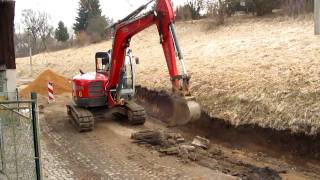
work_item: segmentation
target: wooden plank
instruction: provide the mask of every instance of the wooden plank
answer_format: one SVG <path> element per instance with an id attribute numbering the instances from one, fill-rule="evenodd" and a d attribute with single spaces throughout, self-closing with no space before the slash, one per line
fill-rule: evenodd
<path id="1" fill-rule="evenodd" d="M 314 0 L 314 17 L 315 31 L 315 35 L 320 35 L 320 0 Z"/>
<path id="2" fill-rule="evenodd" d="M 15 57 L 14 40 L 14 25 L 15 5 L 15 1 L 0 1 L 0 53 L 0 66 L 4 66 L 5 65 L 7 69 L 16 69 Z"/>

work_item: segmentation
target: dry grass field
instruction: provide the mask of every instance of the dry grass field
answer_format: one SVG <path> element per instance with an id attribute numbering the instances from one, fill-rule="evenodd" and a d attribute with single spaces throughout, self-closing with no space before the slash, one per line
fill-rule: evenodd
<path id="1" fill-rule="evenodd" d="M 192 91 L 204 110 L 214 117 L 222 118 L 236 125 L 251 124 L 283 130 L 289 129 L 295 132 L 302 132 L 308 134 L 315 134 L 320 133 L 320 37 L 313 36 L 313 21 L 311 15 L 294 19 L 283 17 L 268 17 L 264 18 L 242 17 L 221 27 L 209 29 L 210 23 L 206 21 L 187 22 L 177 23 L 177 30 L 187 67 L 191 75 Z M 140 57 L 140 64 L 138 68 L 138 83 L 151 89 L 170 89 L 170 83 L 156 27 L 152 27 L 132 39 L 131 46 L 135 55 Z M 78 72 L 79 68 L 88 71 L 94 71 L 94 52 L 107 50 L 111 48 L 111 41 L 101 43 L 90 45 L 86 47 L 68 49 L 56 52 L 40 54 L 33 57 L 34 62 L 35 76 L 48 67 L 70 78 Z M 19 78 L 29 78 L 28 58 L 21 58 L 17 60 Z"/>

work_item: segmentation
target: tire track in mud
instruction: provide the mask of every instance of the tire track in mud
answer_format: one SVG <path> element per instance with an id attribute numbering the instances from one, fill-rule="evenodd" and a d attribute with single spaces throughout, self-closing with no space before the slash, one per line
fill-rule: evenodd
<path id="1" fill-rule="evenodd" d="M 90 160 L 84 156 L 80 153 L 77 153 L 76 149 L 68 146 L 68 144 L 64 141 L 63 137 L 56 133 L 54 131 L 49 125 L 44 122 L 42 124 L 41 122 L 42 142 L 43 146 L 42 151 L 45 151 L 42 154 L 43 160 L 44 158 L 43 167 L 45 176 L 49 179 L 79 179 L 84 177 L 96 179 L 100 175 L 89 172 L 95 168 L 90 166 Z M 69 177 L 66 178 L 65 170 L 71 172 Z M 47 119 L 42 119 L 45 121 Z"/>
<path id="2" fill-rule="evenodd" d="M 206 122 L 191 124 L 183 127 L 167 128 L 157 120 L 149 118 L 145 126 L 139 127 L 130 127 L 118 122 L 103 121 L 103 122 L 98 121 L 93 132 L 79 134 L 68 121 L 66 113 L 60 113 L 65 111 L 60 102 L 52 107 L 46 107 L 45 117 L 42 122 L 42 128 L 48 142 L 48 149 L 58 161 L 62 162 L 62 164 L 58 164 L 61 174 L 65 175 L 60 169 L 66 169 L 73 174 L 73 179 L 90 178 L 97 179 L 194 179 L 200 176 L 200 172 L 211 175 L 215 172 L 221 172 L 244 179 L 278 179 L 284 177 L 302 177 L 305 179 L 319 179 L 319 167 L 306 160 L 306 167 L 297 166 L 291 164 L 281 157 L 273 156 L 264 151 L 260 153 L 261 147 L 257 149 L 252 145 L 245 148 L 241 138 L 248 138 L 248 136 L 234 138 L 238 135 L 233 131 L 232 127 L 224 127 L 219 120 L 212 124 Z M 195 163 L 191 162 L 186 165 L 183 164 L 180 158 L 174 157 L 159 157 L 159 153 L 145 146 L 140 147 L 131 143 L 128 139 L 130 132 L 146 128 L 165 128 L 173 131 L 182 132 L 186 138 L 191 139 L 196 135 L 208 137 L 212 142 L 212 147 L 205 156 L 201 156 L 199 161 Z M 231 128 L 231 135 L 228 135 L 227 128 Z M 256 135 L 249 136 L 254 139 Z M 223 140 L 219 138 L 225 136 Z M 199 171 L 195 173 L 190 171 Z"/>
<path id="3" fill-rule="evenodd" d="M 70 163 L 64 167 L 71 168 L 70 164 L 79 164 L 79 166 L 87 168 L 87 172 L 95 172 L 95 175 L 81 175 L 84 177 L 92 176 L 100 179 L 140 179 L 142 176 L 146 179 L 157 179 L 159 174 L 155 173 L 155 169 L 159 169 L 163 168 L 168 174 L 162 177 L 166 179 L 169 178 L 175 179 L 181 176 L 176 170 L 165 167 L 146 161 L 144 165 L 148 164 L 148 166 L 139 166 L 139 163 L 127 161 L 117 156 L 121 156 L 119 149 L 115 147 L 110 146 L 110 143 L 106 143 L 101 137 L 98 137 L 89 133 L 86 134 L 74 135 L 75 131 L 69 129 L 66 133 L 61 133 L 64 129 L 59 130 L 59 134 L 54 130 L 56 129 L 51 129 L 50 134 L 50 139 L 53 140 L 53 143 L 59 146 L 58 152 L 61 153 L 62 152 L 67 155 Z M 140 161 L 143 156 L 140 159 L 138 155 L 133 155 L 128 157 L 132 159 L 136 158 Z M 154 169 L 147 167 L 153 165 Z"/>
<path id="4" fill-rule="evenodd" d="M 68 121 L 68 117 L 60 112 L 48 112 L 44 117 L 42 121 L 42 132 L 49 150 L 51 154 L 56 157 L 56 161 L 64 162 L 55 168 L 70 171 L 75 179 L 87 178 L 100 179 L 195 179 L 199 173 L 194 176 L 184 168 L 178 165 L 176 158 L 167 159 L 161 158 L 157 152 L 153 152 L 148 149 L 131 144 L 127 137 L 121 137 L 114 134 L 109 127 L 104 127 L 110 125 L 103 123 L 99 124 L 93 132 L 79 134 Z M 66 176 L 61 172 L 60 178 Z"/>

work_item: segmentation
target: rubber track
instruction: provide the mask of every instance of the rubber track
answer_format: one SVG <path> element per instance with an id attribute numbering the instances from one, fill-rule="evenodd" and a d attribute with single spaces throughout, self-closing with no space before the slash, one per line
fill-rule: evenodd
<path id="1" fill-rule="evenodd" d="M 146 117 L 146 113 L 145 109 L 141 106 L 132 101 L 128 101 L 130 102 L 126 102 L 125 107 L 126 108 L 129 122 L 132 125 L 141 125 L 145 123 Z"/>
<path id="2" fill-rule="evenodd" d="M 94 128 L 94 118 L 92 113 L 88 110 L 84 108 L 73 106 L 75 105 L 67 105 L 67 107 L 68 115 L 70 116 L 70 120 L 72 124 L 76 127 L 76 129 L 80 132 L 92 131 Z"/>

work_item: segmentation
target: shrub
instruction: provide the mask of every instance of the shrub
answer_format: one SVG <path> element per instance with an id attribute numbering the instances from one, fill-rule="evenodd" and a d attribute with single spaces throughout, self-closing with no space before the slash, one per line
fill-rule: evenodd
<path id="1" fill-rule="evenodd" d="M 195 20 L 200 19 L 201 15 L 200 14 L 201 9 L 203 5 L 202 4 L 202 0 L 191 0 L 182 6 L 178 6 L 176 9 L 176 19 L 179 20 Z"/>
<path id="2" fill-rule="evenodd" d="M 258 16 L 262 16 L 267 14 L 271 14 L 273 10 L 274 9 L 278 6 L 280 1 L 278 0 L 252 0 L 253 3 L 255 7 L 256 15 Z"/>
<path id="3" fill-rule="evenodd" d="M 76 36 L 75 45 L 80 46 L 82 46 L 90 44 L 90 36 L 86 33 L 88 32 L 82 31 L 76 34 Z"/>
<path id="4" fill-rule="evenodd" d="M 207 7 L 207 16 L 215 21 L 215 25 L 220 25 L 224 24 L 225 19 L 225 15 L 228 14 L 227 11 L 228 5 L 228 1 L 225 1 L 220 0 L 216 1 L 208 1 L 206 5 Z"/>
<path id="5" fill-rule="evenodd" d="M 105 30 L 107 26 L 107 21 L 105 17 L 101 16 L 96 16 L 98 17 L 91 18 L 89 21 L 88 28 L 87 26 L 87 31 L 90 36 L 91 40 L 91 42 L 95 43 L 100 41 L 104 39 L 105 39 L 106 33 L 105 35 Z"/>
<path id="6" fill-rule="evenodd" d="M 295 16 L 300 14 L 303 13 L 313 12 L 314 8 L 314 0 L 283 0 L 282 4 L 282 8 L 287 15 L 291 16 Z"/>

